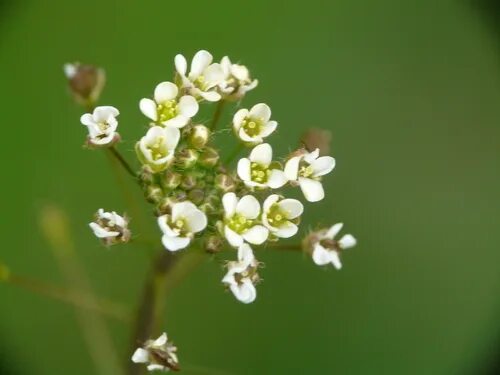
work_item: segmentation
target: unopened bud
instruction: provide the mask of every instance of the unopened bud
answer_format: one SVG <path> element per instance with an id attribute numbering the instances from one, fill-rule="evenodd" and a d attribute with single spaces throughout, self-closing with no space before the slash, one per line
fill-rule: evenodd
<path id="1" fill-rule="evenodd" d="M 64 71 L 69 83 L 70 90 L 77 102 L 82 105 L 89 107 L 94 105 L 97 101 L 101 93 L 105 83 L 105 72 L 102 68 L 91 65 L 76 63 L 68 63 L 64 65 Z"/>
<path id="2" fill-rule="evenodd" d="M 216 235 L 212 235 L 207 238 L 207 239 L 205 243 L 205 250 L 210 253 L 216 253 L 221 251 L 224 243 L 222 237 Z"/>
<path id="3" fill-rule="evenodd" d="M 188 194 L 188 199 L 193 203 L 196 205 L 197 205 L 201 204 L 204 200 L 205 196 L 204 190 L 197 188 L 196 189 L 192 189 Z"/>
<path id="4" fill-rule="evenodd" d="M 154 203 L 158 203 L 163 197 L 163 191 L 159 185 L 154 184 L 147 186 L 146 194 L 146 198 L 149 202 Z"/>
<path id="5" fill-rule="evenodd" d="M 193 150 L 194 149 L 184 148 L 186 149 L 181 150 L 178 155 L 176 159 L 177 166 L 183 169 L 187 169 L 191 168 L 197 163 L 199 155 L 197 151 Z"/>
<path id="6" fill-rule="evenodd" d="M 162 179 L 162 183 L 165 188 L 173 190 L 179 186 L 182 180 L 182 175 L 178 173 L 171 171 L 166 171 Z"/>
<path id="7" fill-rule="evenodd" d="M 210 202 L 205 201 L 205 202 L 200 205 L 199 208 L 206 214 L 210 214 L 215 212 L 216 211 L 216 207 Z"/>
<path id="8" fill-rule="evenodd" d="M 143 165 L 140 172 L 139 177 L 142 183 L 146 185 L 153 183 L 154 179 L 153 172 L 151 168 L 147 165 Z"/>
<path id="9" fill-rule="evenodd" d="M 195 148 L 199 149 L 204 147 L 207 143 L 209 139 L 210 135 L 210 131 L 206 126 L 199 124 L 201 125 L 196 125 L 192 128 L 188 140 L 189 138 L 190 145 Z"/>
<path id="10" fill-rule="evenodd" d="M 224 174 L 218 174 L 215 178 L 215 186 L 223 192 L 225 193 L 234 191 L 236 187 L 236 184 L 234 180 L 231 176 Z"/>
<path id="11" fill-rule="evenodd" d="M 183 177 L 183 178 L 180 186 L 185 190 L 190 190 L 196 187 L 197 180 L 195 176 L 191 175 L 187 175 Z"/>
<path id="12" fill-rule="evenodd" d="M 200 164 L 207 168 L 211 168 L 217 165 L 218 162 L 220 157 L 218 153 L 215 149 L 211 148 L 206 148 L 201 155 L 199 160 Z"/>
<path id="13" fill-rule="evenodd" d="M 331 132 L 327 130 L 316 128 L 312 128 L 307 131 L 303 134 L 301 138 L 301 142 L 306 149 L 310 152 L 312 152 L 317 149 L 321 150 L 320 151 L 320 155 L 330 155 Z"/>

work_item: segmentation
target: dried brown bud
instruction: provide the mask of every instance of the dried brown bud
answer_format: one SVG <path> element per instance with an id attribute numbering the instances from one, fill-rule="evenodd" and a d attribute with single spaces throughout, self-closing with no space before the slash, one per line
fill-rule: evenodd
<path id="1" fill-rule="evenodd" d="M 97 101 L 104 87 L 105 81 L 105 72 L 102 68 L 87 64 L 73 63 L 68 63 L 64 65 L 64 71 L 67 78 L 70 90 L 78 104 L 88 107 L 93 106 Z"/>
<path id="2" fill-rule="evenodd" d="M 216 235 L 212 235 L 207 238 L 207 239 L 205 243 L 205 250 L 210 253 L 216 253 L 221 251 L 223 246 L 224 242 L 221 236 Z"/>
<path id="3" fill-rule="evenodd" d="M 301 143 L 309 152 L 313 152 L 314 150 L 319 149 L 320 151 L 320 155 L 330 155 L 330 145 L 332 136 L 330 131 L 322 129 L 317 128 L 313 128 L 308 130 L 302 135 L 301 139 Z"/>

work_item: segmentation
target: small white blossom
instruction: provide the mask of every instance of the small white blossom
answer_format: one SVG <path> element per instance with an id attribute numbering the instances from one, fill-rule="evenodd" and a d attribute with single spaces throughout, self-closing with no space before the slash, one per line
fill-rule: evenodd
<path id="1" fill-rule="evenodd" d="M 262 143 L 264 138 L 274 132 L 278 125 L 276 121 L 270 121 L 271 115 L 271 110 L 269 106 L 263 103 L 259 103 L 252 107 L 250 111 L 247 109 L 241 109 L 237 111 L 233 118 L 233 128 L 237 136 L 243 141 L 247 143 L 256 144 Z"/>
<path id="2" fill-rule="evenodd" d="M 254 147 L 249 156 L 249 158 L 243 158 L 239 160 L 237 168 L 238 175 L 243 181 L 247 187 L 268 188 L 276 189 L 280 188 L 288 182 L 284 172 L 276 167 L 272 168 L 272 149 L 270 145 L 266 143 Z"/>
<path id="3" fill-rule="evenodd" d="M 137 154 L 140 160 L 144 164 L 149 165 L 154 172 L 158 172 L 166 169 L 174 157 L 174 153 L 180 138 L 180 132 L 178 128 L 170 127 L 152 126 L 143 138 L 137 143 L 136 148 Z"/>
<path id="4" fill-rule="evenodd" d="M 234 193 L 225 193 L 222 199 L 224 210 L 224 235 L 231 246 L 235 247 L 239 247 L 246 241 L 252 244 L 260 245 L 267 240 L 269 233 L 268 229 L 257 222 L 260 214 L 260 205 L 258 201 L 254 196 L 248 195 L 238 199 Z"/>
<path id="5" fill-rule="evenodd" d="M 257 271 L 259 263 L 255 258 L 251 247 L 247 244 L 242 244 L 238 250 L 238 260 L 229 262 L 227 264 L 228 271 L 222 280 L 223 283 L 227 285 L 238 300 L 246 304 L 253 302 L 256 298 L 256 291 L 255 284 L 259 281 L 259 277 Z"/>
<path id="6" fill-rule="evenodd" d="M 226 56 L 221 59 L 221 65 L 224 75 L 224 80 L 219 85 L 219 89 L 227 100 L 239 100 L 249 91 L 253 90 L 258 84 L 258 80 L 252 80 L 249 72 L 246 66 L 231 63 L 230 58 Z"/>
<path id="7" fill-rule="evenodd" d="M 301 202 L 295 199 L 282 199 L 279 195 L 273 194 L 266 198 L 263 204 L 263 209 L 262 220 L 264 225 L 270 230 L 271 234 L 281 238 L 288 238 L 293 236 L 298 232 L 298 228 L 297 224 L 298 220 L 302 214 L 304 208 Z"/>
<path id="8" fill-rule="evenodd" d="M 96 237 L 102 240 L 107 246 L 117 243 L 124 243 L 129 241 L 130 237 L 130 232 L 128 228 L 128 221 L 123 217 L 114 212 L 105 212 L 101 207 L 96 214 L 94 222 L 89 223 L 89 225 Z"/>
<path id="9" fill-rule="evenodd" d="M 165 248 L 170 251 L 175 251 L 186 248 L 189 244 L 194 236 L 194 234 L 204 230 L 207 225 L 207 216 L 191 202 L 185 201 L 186 202 L 173 203 L 171 211 L 171 215 L 163 215 L 158 218 L 158 224 L 163 233 L 162 242 Z"/>
<path id="10" fill-rule="evenodd" d="M 309 153 L 303 149 L 297 156 L 294 156 L 287 161 L 284 171 L 286 176 L 289 180 L 298 182 L 305 197 L 309 202 L 316 202 L 322 200 L 324 197 L 324 190 L 321 181 L 321 176 L 328 174 L 335 168 L 335 159 L 329 156 L 319 157 L 319 149 Z"/>
<path id="11" fill-rule="evenodd" d="M 88 138 L 89 143 L 96 146 L 105 146 L 114 143 L 119 137 L 116 131 L 118 124 L 116 118 L 119 114 L 119 112 L 115 107 L 109 106 L 101 106 L 95 108 L 92 114 L 88 113 L 81 116 L 80 120 L 83 125 L 87 126 L 89 135 Z"/>
<path id="12" fill-rule="evenodd" d="M 178 89 L 176 85 L 170 82 L 162 82 L 155 87 L 154 94 L 154 100 L 147 98 L 142 99 L 139 104 L 141 112 L 156 123 L 165 126 L 171 126 L 181 128 L 188 124 L 191 118 L 195 116 L 198 111 L 199 107 L 198 103 L 194 97 L 189 95 L 184 95 L 177 101 Z"/>
<path id="13" fill-rule="evenodd" d="M 216 90 L 218 86 L 224 79 L 224 74 L 221 65 L 217 63 L 212 64 L 213 58 L 211 54 L 204 50 L 200 50 L 193 57 L 189 74 L 187 74 L 187 63 L 186 59 L 183 55 L 179 54 L 175 56 L 175 64 L 176 70 L 180 78 L 182 87 L 186 89 L 192 95 L 197 98 L 200 97 L 208 101 L 215 102 L 221 100 L 221 95 Z"/>
<path id="14" fill-rule="evenodd" d="M 337 223 L 327 230 L 324 230 L 313 234 L 314 238 L 312 245 L 313 247 L 312 260 L 318 265 L 324 265 L 331 263 L 337 269 L 341 269 L 342 266 L 339 255 L 341 251 L 355 246 L 357 242 L 353 236 L 349 234 L 344 235 L 337 242 L 334 238 L 340 231 L 343 227 L 343 223 Z"/>
<path id="15" fill-rule="evenodd" d="M 148 364 L 147 369 L 150 371 L 160 370 L 161 371 L 167 371 L 171 370 L 175 371 L 179 371 L 179 363 L 177 355 L 177 347 L 168 341 L 167 334 L 163 333 L 157 340 L 148 340 L 143 347 L 138 348 L 133 354 L 132 358 L 131 358 L 134 363 L 144 363 Z"/>

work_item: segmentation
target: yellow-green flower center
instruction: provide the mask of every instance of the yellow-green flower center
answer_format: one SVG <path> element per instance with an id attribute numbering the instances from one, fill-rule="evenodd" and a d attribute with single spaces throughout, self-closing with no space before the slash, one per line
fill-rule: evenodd
<path id="1" fill-rule="evenodd" d="M 301 166 L 300 166 L 298 174 L 302 177 L 309 178 L 314 174 L 314 172 L 313 168 L 309 165 L 303 165 Z"/>
<path id="2" fill-rule="evenodd" d="M 103 121 L 98 123 L 98 126 L 101 131 L 101 132 L 105 132 L 110 126 L 108 122 L 107 121 Z"/>
<path id="3" fill-rule="evenodd" d="M 185 219 L 183 218 L 178 218 L 178 219 L 174 221 L 172 220 L 169 224 L 170 227 L 180 235 L 186 233 L 188 230 L 187 223 Z"/>
<path id="4" fill-rule="evenodd" d="M 169 120 L 177 116 L 178 114 L 178 106 L 176 100 L 170 100 L 168 101 L 167 101 L 157 105 L 158 121 L 160 122 L 164 122 Z"/>
<path id="5" fill-rule="evenodd" d="M 288 221 L 287 214 L 287 213 L 282 210 L 279 205 L 275 203 L 270 208 L 267 214 L 267 219 L 270 225 L 277 228 L 281 227 L 284 224 Z"/>
<path id="6" fill-rule="evenodd" d="M 241 125 L 242 127 L 249 136 L 253 137 L 258 135 L 262 132 L 263 124 L 264 123 L 263 119 L 258 119 L 246 117 L 242 122 Z"/>
<path id="7" fill-rule="evenodd" d="M 257 163 L 253 162 L 252 164 L 251 162 L 251 180 L 255 182 L 263 184 L 267 182 L 271 172 L 267 167 Z"/>
<path id="8" fill-rule="evenodd" d="M 230 229 L 231 229 L 237 233 L 241 234 L 253 226 L 253 220 L 249 219 L 248 219 L 242 215 L 238 214 L 234 214 L 226 223 Z"/>
<path id="9" fill-rule="evenodd" d="M 193 84 L 202 91 L 207 91 L 208 89 L 208 83 L 203 75 L 199 75 L 194 81 Z"/>
<path id="10" fill-rule="evenodd" d="M 155 143 L 154 143 L 147 148 L 149 148 L 151 152 L 151 156 L 154 161 L 158 160 L 167 156 L 168 152 L 168 150 L 165 144 L 165 140 L 164 137 L 160 136 L 156 138 Z"/>

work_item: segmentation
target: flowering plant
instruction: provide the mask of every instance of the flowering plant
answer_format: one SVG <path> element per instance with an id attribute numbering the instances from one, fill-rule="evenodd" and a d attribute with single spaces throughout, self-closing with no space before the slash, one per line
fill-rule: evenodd
<path id="1" fill-rule="evenodd" d="M 296 236 L 305 210 L 303 202 L 287 197 L 286 187 L 300 187 L 306 202 L 319 202 L 326 196 L 321 180 L 335 168 L 335 158 L 322 154 L 322 149 L 309 142 L 281 160 L 275 160 L 270 140 L 278 128 L 278 122 L 273 119 L 270 106 L 259 102 L 248 109 L 242 108 L 234 113 L 231 126 L 237 147 L 235 155 L 224 160 L 215 145 L 216 127 L 225 103 L 240 102 L 246 94 L 257 87 L 259 81 L 252 79 L 248 68 L 234 63 L 226 56 L 217 64 L 209 52 L 203 50 L 196 53 L 191 62 L 189 72 L 187 59 L 180 54 L 175 57 L 175 75 L 172 80 L 159 83 L 153 91 L 153 97 L 140 100 L 139 108 L 146 118 L 148 126 L 144 136 L 136 142 L 135 151 L 139 168 L 132 167 L 115 147 L 121 139 L 118 133 L 118 109 L 111 106 L 96 106 L 98 96 L 89 84 L 83 85 L 87 92 L 79 92 L 74 80 L 83 79 L 81 65 L 69 64 L 65 69 L 75 96 L 89 109 L 80 119 L 88 129 L 87 146 L 93 149 L 105 149 L 113 155 L 141 187 L 148 202 L 152 204 L 158 227 L 158 245 L 163 248 L 159 258 L 165 265 L 154 268 L 164 273 L 185 252 L 200 251 L 213 254 L 227 250 L 233 254 L 225 264 L 226 272 L 221 281 L 238 301 L 247 304 L 256 301 L 261 264 L 255 255 L 261 248 L 297 248 L 308 253 L 317 265 L 333 264 L 336 269 L 341 269 L 340 252 L 356 245 L 353 235 L 346 234 L 338 240 L 333 239 L 343 226 L 339 224 L 308 233 L 299 245 L 279 245 L 278 241 Z M 180 369 L 175 347 L 163 333 L 156 341 L 150 338 L 159 332 L 146 331 L 136 337 L 144 344 L 133 353 L 132 362 L 146 364 L 149 370 L 176 370 Z M 131 234 L 128 217 L 99 209 L 95 220 L 89 224 L 94 234 L 107 246 L 122 244 L 138 239 Z M 196 120 L 200 105 L 216 104 L 212 123 L 203 124 Z M 231 163 L 245 147 L 235 170 L 231 170 Z M 138 322 L 155 318 L 150 313 L 138 317 Z"/>

